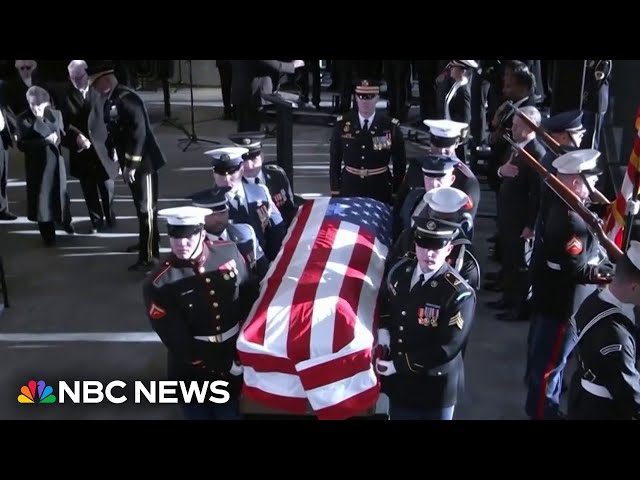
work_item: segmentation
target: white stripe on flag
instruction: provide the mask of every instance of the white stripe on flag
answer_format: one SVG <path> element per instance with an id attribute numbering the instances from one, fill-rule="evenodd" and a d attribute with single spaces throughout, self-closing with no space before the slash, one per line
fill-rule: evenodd
<path id="1" fill-rule="evenodd" d="M 243 377 L 244 382 L 247 386 L 256 388 L 265 392 L 281 396 L 296 398 L 306 398 L 306 393 L 303 388 L 300 379 L 297 375 L 288 374 L 277 372 L 257 372 L 251 367 L 244 366 Z"/>
<path id="2" fill-rule="evenodd" d="M 320 387 L 307 391 L 309 402 L 315 411 L 333 406 L 356 395 L 375 387 L 377 383 L 377 379 L 373 369 L 357 373 L 357 374 L 348 378 L 340 380 L 325 386 Z"/>

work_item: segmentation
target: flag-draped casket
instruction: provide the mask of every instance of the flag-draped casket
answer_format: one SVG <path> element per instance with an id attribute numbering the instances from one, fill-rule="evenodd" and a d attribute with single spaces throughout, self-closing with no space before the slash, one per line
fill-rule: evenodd
<path id="1" fill-rule="evenodd" d="M 385 259 L 390 246 L 392 220 L 390 207 L 378 201 L 362 198 L 324 198 L 309 200 L 303 205 L 291 226 L 280 253 L 273 263 L 261 286 L 261 293 L 241 331 L 237 345 L 244 372 L 243 395 L 250 400 L 271 408 L 296 414 L 306 413 L 309 404 L 319 419 L 345 419 L 363 412 L 374 406 L 379 396 L 380 384 L 374 369 L 373 360 L 378 318 L 377 300 L 383 277 Z"/>

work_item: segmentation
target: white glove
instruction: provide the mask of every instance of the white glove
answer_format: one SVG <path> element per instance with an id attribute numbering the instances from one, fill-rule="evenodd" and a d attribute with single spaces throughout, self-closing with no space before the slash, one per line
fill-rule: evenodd
<path id="1" fill-rule="evenodd" d="M 393 361 L 390 361 L 377 359 L 376 364 L 376 370 L 378 374 L 385 376 L 389 376 L 394 374 L 397 372 L 393 363 Z"/>
<path id="2" fill-rule="evenodd" d="M 390 348 L 390 334 L 389 330 L 384 328 L 380 328 L 379 330 L 378 328 L 378 344 L 385 347 Z"/>
<path id="3" fill-rule="evenodd" d="M 629 215 L 637 215 L 640 211 L 640 202 L 638 201 L 631 200 L 627 202 L 626 207 L 626 214 Z"/>
<path id="4" fill-rule="evenodd" d="M 243 367 L 235 362 L 233 362 L 230 371 L 231 375 L 236 376 L 238 376 L 242 374 L 243 372 Z"/>
<path id="5" fill-rule="evenodd" d="M 302 60 L 294 60 L 293 63 L 294 68 L 297 69 L 303 67 L 305 64 L 306 63 Z"/>

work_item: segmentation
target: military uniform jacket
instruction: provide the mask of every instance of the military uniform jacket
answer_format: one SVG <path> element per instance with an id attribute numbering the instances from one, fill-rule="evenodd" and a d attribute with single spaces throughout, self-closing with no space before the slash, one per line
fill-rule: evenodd
<path id="1" fill-rule="evenodd" d="M 561 321 L 567 321 L 575 310 L 574 303 L 578 288 L 590 285 L 593 289 L 592 272 L 599 261 L 599 240 L 590 230 L 582 218 L 572 210 L 559 197 L 550 200 L 550 208 L 546 218 L 537 273 L 533 278 L 533 308 L 540 313 L 554 317 Z"/>
<path id="2" fill-rule="evenodd" d="M 165 165 L 166 160 L 158 144 L 152 129 L 147 111 L 143 100 L 133 90 L 118 84 L 104 104 L 105 121 L 109 133 L 106 145 L 111 149 L 115 149 L 121 168 L 129 168 L 136 169 L 141 173 L 150 173 L 158 170 Z"/>
<path id="3" fill-rule="evenodd" d="M 586 420 L 627 420 L 640 418 L 640 375 L 636 367 L 636 328 L 633 321 L 633 306 L 622 304 L 607 288 L 593 293 L 586 299 L 574 317 L 579 339 L 575 350 L 578 361 L 578 368 L 571 384 L 568 408 L 569 419 Z"/>
<path id="4" fill-rule="evenodd" d="M 398 373 L 383 378 L 383 388 L 393 402 L 402 406 L 418 408 L 443 408 L 455 405 L 458 399 L 459 391 L 464 386 L 464 366 L 462 352 L 471 330 L 475 313 L 476 297 L 474 291 L 453 268 L 446 264 L 424 284 L 410 291 L 410 284 L 417 264 L 416 260 L 404 258 L 391 269 L 384 285 L 380 308 L 381 318 L 380 327 L 389 329 L 391 339 L 390 356 Z"/>
<path id="5" fill-rule="evenodd" d="M 375 169 L 388 166 L 392 161 L 393 169 L 393 193 L 397 191 L 404 177 L 406 169 L 406 156 L 404 138 L 399 126 L 399 121 L 380 112 L 376 112 L 373 121 L 366 132 L 361 129 L 358 113 L 354 111 L 338 117 L 333 130 L 330 142 L 330 187 L 332 192 L 340 192 L 343 165 L 360 170 Z"/>
<path id="6" fill-rule="evenodd" d="M 203 252 L 198 259 L 182 260 L 171 256 L 146 278 L 142 288 L 146 311 L 152 327 L 168 350 L 169 360 L 169 376 L 177 380 L 214 378 L 227 379 L 236 353 L 235 343 L 241 323 L 245 320 L 256 297 L 256 290 L 244 260 L 233 242 L 211 242 L 206 241 Z M 208 341 L 195 337 L 210 337 Z"/>
<path id="7" fill-rule="evenodd" d="M 284 170 L 279 166 L 275 164 L 267 164 L 262 166 L 262 173 L 264 177 L 272 200 L 280 212 L 286 225 L 290 225 L 297 212 L 297 208 L 295 205 L 293 192 L 288 178 Z M 254 183 L 244 179 L 242 180 L 248 184 Z"/>
<path id="8" fill-rule="evenodd" d="M 478 291 L 480 287 L 480 266 L 473 252 L 472 242 L 462 234 L 452 242 L 453 249 L 447 259 L 447 263 L 455 269 L 462 277 L 474 290 Z M 386 266 L 387 271 L 403 257 L 411 258 L 415 258 L 415 243 L 413 238 L 414 228 L 408 228 L 403 230 L 390 251 L 387 257 Z"/>
<path id="9" fill-rule="evenodd" d="M 230 241 L 234 242 L 250 268 L 261 278 L 266 274 L 269 264 L 264 252 L 257 239 L 254 229 L 248 224 L 235 224 L 229 223 L 224 231 L 218 236 L 208 233 L 207 236 L 210 241 Z"/>

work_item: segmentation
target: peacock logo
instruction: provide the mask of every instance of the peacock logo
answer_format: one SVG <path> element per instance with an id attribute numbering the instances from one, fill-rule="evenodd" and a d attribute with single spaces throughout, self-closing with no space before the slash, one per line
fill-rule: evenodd
<path id="1" fill-rule="evenodd" d="M 53 392 L 53 387 L 46 385 L 45 381 L 41 380 L 40 381 L 30 380 L 26 386 L 22 386 L 20 390 L 20 394 L 17 399 L 19 403 L 45 403 L 47 404 L 56 403 L 57 399 Z"/>

